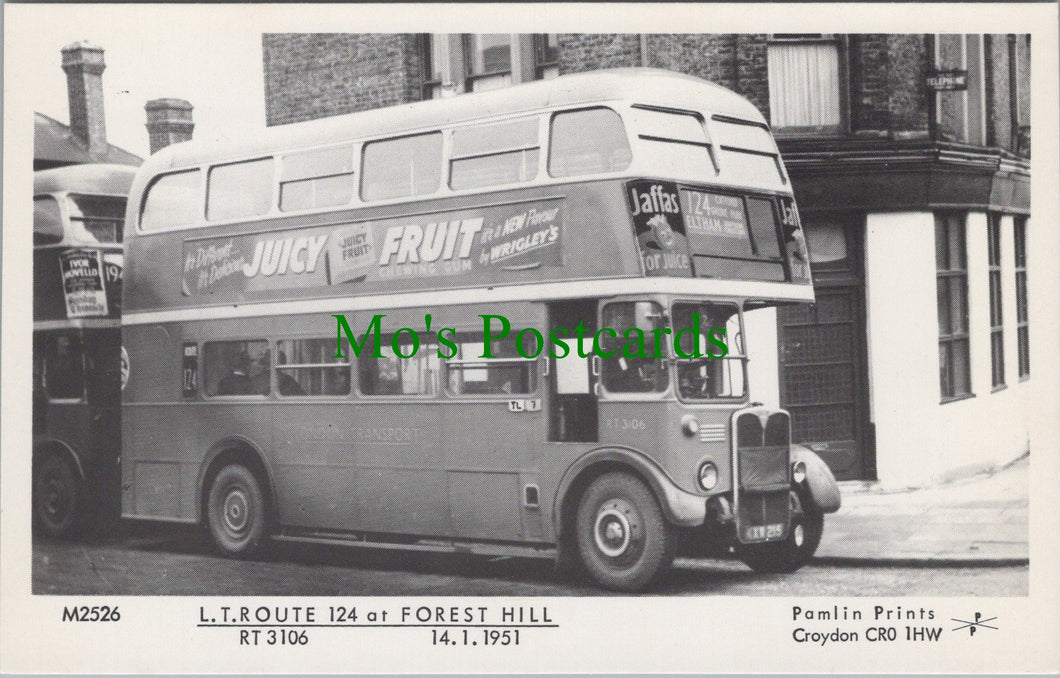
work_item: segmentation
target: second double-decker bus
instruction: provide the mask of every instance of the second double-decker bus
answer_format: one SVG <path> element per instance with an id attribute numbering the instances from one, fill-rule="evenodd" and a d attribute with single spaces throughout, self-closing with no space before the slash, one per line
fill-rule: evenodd
<path id="1" fill-rule="evenodd" d="M 729 550 L 758 570 L 792 571 L 810 559 L 822 534 L 823 514 L 838 508 L 838 492 L 828 468 L 808 451 L 791 448 L 788 413 L 755 401 L 748 369 L 751 317 L 762 308 L 814 300 L 807 255 L 788 178 L 767 124 L 751 103 L 728 90 L 691 77 L 651 70 L 615 70 L 270 129 L 241 145 L 177 144 L 151 157 L 135 179 L 128 208 L 124 335 L 131 370 L 123 402 L 123 515 L 134 518 L 205 524 L 222 553 L 246 557 L 270 539 L 554 558 L 581 567 L 603 586 L 632 592 L 653 583 L 679 551 Z M 726 355 L 702 356 L 720 336 L 726 340 Z M 645 352 L 623 344 L 646 336 Z M 550 338 L 569 341 L 566 354 Z"/>
<path id="2" fill-rule="evenodd" d="M 120 501 L 119 485 L 121 349 L 120 320 L 122 271 L 122 240 L 127 194 L 137 168 L 122 165 L 86 164 L 36 172 L 34 177 L 33 330 L 33 514 L 36 529 L 54 536 L 77 536 L 84 529 L 118 517 Z"/>

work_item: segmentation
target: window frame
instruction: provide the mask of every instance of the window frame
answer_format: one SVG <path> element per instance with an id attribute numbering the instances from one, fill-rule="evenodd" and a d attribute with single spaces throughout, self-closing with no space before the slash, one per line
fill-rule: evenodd
<path id="1" fill-rule="evenodd" d="M 991 383 L 993 391 L 1003 390 L 1006 386 L 1004 350 L 1003 292 L 1001 268 L 1001 214 L 992 212 L 987 215 L 987 249 L 990 337 L 991 371 Z"/>
<path id="2" fill-rule="evenodd" d="M 635 146 L 631 141 L 629 127 L 626 123 L 626 117 L 612 106 L 604 105 L 589 105 L 555 110 L 551 110 L 547 117 L 547 139 L 548 149 L 544 176 L 551 180 L 570 180 L 579 177 L 588 177 L 626 172 L 637 161 L 633 151 Z M 599 111 L 599 110 L 612 112 L 618 119 L 626 142 L 626 148 L 629 152 L 629 159 L 623 167 L 574 173 L 554 174 L 552 165 L 555 153 L 555 121 L 559 116 L 588 111 Z"/>
<path id="3" fill-rule="evenodd" d="M 274 353 L 274 341 L 260 336 L 253 337 L 231 337 L 203 340 L 199 342 L 201 356 L 199 360 L 200 369 L 199 396 L 206 399 L 218 399 L 225 400 L 239 398 L 261 400 L 270 399 L 274 392 L 275 385 L 273 377 Z M 236 344 L 264 343 L 270 359 L 270 367 L 267 371 L 269 379 L 269 387 L 266 393 L 233 393 L 229 394 L 209 393 L 208 388 L 210 373 L 210 363 L 208 355 L 208 349 L 211 345 L 228 344 Z M 222 377 L 217 381 L 215 390 L 219 390 Z"/>
<path id="4" fill-rule="evenodd" d="M 509 77 L 508 87 L 518 83 L 513 82 L 515 62 L 518 53 L 516 41 L 512 39 L 512 34 L 492 34 L 493 35 L 508 35 L 509 61 L 508 68 L 489 71 L 475 72 L 474 67 L 474 56 L 477 52 L 472 46 L 472 42 L 477 36 L 492 35 L 488 33 L 461 33 L 460 42 L 463 60 L 464 92 L 470 93 L 475 91 L 474 82 L 505 75 Z"/>
<path id="5" fill-rule="evenodd" d="M 360 398 L 383 401 L 421 401 L 437 399 L 446 392 L 444 381 L 445 377 L 445 360 L 437 357 L 438 343 L 421 343 L 415 354 L 409 358 L 399 356 L 383 355 L 380 359 L 373 355 L 374 349 L 366 343 L 360 356 L 351 357 L 350 361 L 356 382 L 351 392 Z M 433 357 L 438 361 L 437 380 L 437 390 L 433 393 L 371 393 L 365 390 L 365 380 L 361 370 L 367 369 L 371 362 L 392 358 L 397 360 L 400 367 L 402 361 L 429 359 Z M 395 333 L 380 335 L 380 347 L 393 353 L 392 342 Z M 412 346 L 402 342 L 401 346 Z"/>
<path id="6" fill-rule="evenodd" d="M 340 144 L 297 149 L 282 152 L 276 156 L 278 160 L 276 171 L 276 210 L 282 214 L 291 214 L 321 210 L 330 210 L 352 205 L 358 197 L 359 182 L 358 177 L 361 144 L 352 141 L 348 141 Z M 305 182 L 309 182 L 337 177 L 349 177 L 350 194 L 346 201 L 341 203 L 284 209 L 283 198 L 284 185 Z M 349 172 L 330 172 L 325 170 L 320 174 L 309 174 L 295 178 L 285 178 L 288 158 L 316 153 L 336 152 L 343 149 L 348 150 L 350 157 Z"/>
<path id="7" fill-rule="evenodd" d="M 974 397 L 974 386 L 972 382 L 969 317 L 967 241 L 967 214 L 962 212 L 942 212 L 935 214 L 936 282 L 936 295 L 937 315 L 941 308 L 939 304 L 945 301 L 948 326 L 945 330 L 940 326 L 938 332 L 941 404 Z M 954 347 L 962 347 L 964 352 L 964 372 L 963 379 L 967 386 L 967 392 L 957 392 L 955 371 L 956 361 Z M 957 331 L 953 331 L 952 302 L 955 288 L 964 301 L 961 306 L 963 310 L 962 327 Z M 952 226 L 960 229 L 956 242 L 960 243 L 959 253 L 962 261 L 954 262 L 950 244 L 954 241 L 950 230 Z M 945 299 L 941 298 L 940 282 L 946 281 Z M 943 346 L 947 347 L 947 360 L 944 366 L 942 357 Z M 944 237 L 940 240 L 940 229 Z M 944 375 L 948 381 L 943 382 Z"/>
<path id="8" fill-rule="evenodd" d="M 767 78 L 768 80 L 769 44 L 834 44 L 837 52 L 837 82 L 839 113 L 839 122 L 832 125 L 810 126 L 781 126 L 773 123 L 771 110 L 769 116 L 773 137 L 820 137 L 845 135 L 851 133 L 851 115 L 850 110 L 852 98 L 850 90 L 850 50 L 849 35 L 829 33 L 792 34 L 774 33 L 767 36 L 766 57 Z M 770 91 L 770 97 L 775 96 L 774 92 Z"/>
<path id="9" fill-rule="evenodd" d="M 444 375 L 443 390 L 447 397 L 464 401 L 471 400 L 483 400 L 492 401 L 536 397 L 541 391 L 543 380 L 536 366 L 542 357 L 547 357 L 548 343 L 546 338 L 545 345 L 537 357 L 527 358 L 519 355 L 500 358 L 485 358 L 479 357 L 461 358 L 459 351 L 451 358 L 439 359 L 444 366 L 443 377 Z M 450 374 L 453 369 L 460 370 L 469 365 L 477 367 L 484 366 L 488 369 L 490 365 L 500 365 L 527 366 L 527 378 L 532 382 L 532 387 L 525 392 L 499 393 L 458 393 L 451 387 Z M 479 330 L 457 328 L 453 341 L 459 348 L 468 343 L 476 343 L 476 336 L 484 343 L 484 333 Z M 527 328 L 513 326 L 506 337 L 511 337 L 513 342 L 517 342 L 518 333 Z"/>
<path id="10" fill-rule="evenodd" d="M 525 184 L 532 183 L 542 176 L 542 172 L 545 153 L 542 153 L 542 136 L 548 130 L 542 131 L 543 116 L 536 114 L 529 116 L 522 116 L 453 127 L 448 129 L 448 145 L 442 152 L 449 151 L 445 158 L 447 174 L 444 183 L 450 191 L 473 191 L 481 189 Z M 453 185 L 454 171 L 455 164 L 464 161 L 520 153 L 526 153 L 537 150 L 537 159 L 533 176 L 527 179 L 501 183 L 490 183 L 458 188 Z M 484 127 L 523 123 L 531 120 L 536 128 L 535 137 L 536 143 L 504 146 L 492 149 L 487 152 L 478 151 L 459 155 L 455 153 L 457 134 Z"/>
<path id="11" fill-rule="evenodd" d="M 438 194 L 443 187 L 447 187 L 446 180 L 448 142 L 445 128 L 433 128 L 426 130 L 397 135 L 363 140 L 359 145 L 359 160 L 360 178 L 356 185 L 355 196 L 356 200 L 363 204 L 376 204 L 397 201 L 416 199 Z M 373 145 L 413 138 L 434 136 L 438 137 L 439 156 L 437 169 L 438 175 L 437 183 L 432 190 L 425 192 L 415 192 L 393 196 L 370 198 L 365 195 L 368 160 L 367 155 L 368 149 Z"/>
<path id="12" fill-rule="evenodd" d="M 62 243 L 66 237 L 66 231 L 64 218 L 59 198 L 54 194 L 47 193 L 43 194 L 33 195 L 34 207 L 34 247 L 51 246 L 58 245 Z M 57 219 L 57 233 L 55 230 L 49 231 L 38 230 L 37 225 L 37 205 L 38 201 L 44 202 L 50 201 Z M 46 241 L 37 239 L 47 237 Z"/>
<path id="13" fill-rule="evenodd" d="M 137 225 L 137 231 L 143 233 L 157 233 L 178 230 L 188 230 L 202 227 L 206 225 L 206 178 L 208 166 L 197 165 L 156 174 L 143 192 L 138 206 Z M 197 180 L 197 195 L 191 211 L 195 216 L 195 221 L 189 225 L 181 226 L 168 223 L 160 227 L 146 228 L 144 218 L 152 191 L 164 180 L 177 175 L 194 175 Z"/>
<path id="14" fill-rule="evenodd" d="M 277 211 L 279 187 L 277 177 L 278 165 L 275 155 L 270 154 L 211 164 L 206 168 L 205 177 L 205 191 L 203 203 L 205 220 L 211 223 L 222 223 L 243 221 L 265 217 Z M 269 178 L 267 184 L 269 195 L 265 209 L 259 212 L 249 213 L 242 212 L 238 214 L 213 217 L 210 213 L 210 204 L 213 175 L 216 171 L 243 165 L 250 165 L 265 162 L 269 165 L 267 174 Z"/>
<path id="15" fill-rule="evenodd" d="M 311 399 L 315 401 L 325 399 L 346 399 L 355 392 L 353 375 L 355 362 L 348 339 L 343 338 L 342 343 L 346 352 L 344 362 L 306 363 L 280 363 L 279 358 L 282 344 L 286 342 L 297 342 L 316 341 L 323 342 L 324 347 L 336 345 L 334 338 L 317 335 L 308 335 L 304 336 L 284 336 L 273 340 L 276 361 L 271 362 L 271 370 L 274 374 L 269 376 L 275 385 L 275 395 L 282 399 Z M 347 392 L 338 394 L 315 394 L 311 393 L 293 394 L 282 394 L 280 378 L 281 370 L 294 370 L 315 369 L 324 370 L 337 368 L 346 368 L 347 374 Z M 299 381 L 299 388 L 305 388 Z"/>
<path id="16" fill-rule="evenodd" d="M 1014 217 L 1014 276 L 1016 287 L 1018 367 L 1019 380 L 1022 382 L 1030 379 L 1030 360 L 1027 265 L 1026 248 L 1026 234 L 1028 218 L 1025 214 Z"/>

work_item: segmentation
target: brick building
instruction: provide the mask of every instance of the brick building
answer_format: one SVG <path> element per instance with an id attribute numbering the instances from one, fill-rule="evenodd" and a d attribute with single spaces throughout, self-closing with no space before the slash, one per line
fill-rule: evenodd
<path id="1" fill-rule="evenodd" d="M 1026 245 L 1029 232 L 1030 39 L 1027 35 L 809 34 L 265 34 L 263 44 L 267 124 L 276 125 L 493 88 L 580 71 L 644 65 L 696 75 L 742 93 L 770 120 L 791 176 L 815 264 L 817 303 L 811 308 L 780 309 L 776 314 L 776 382 L 758 387 L 756 399 L 778 400 L 793 413 L 793 438 L 814 448 L 843 479 L 878 479 L 887 486 L 914 485 L 1010 461 L 1027 450 L 1030 369 Z"/>

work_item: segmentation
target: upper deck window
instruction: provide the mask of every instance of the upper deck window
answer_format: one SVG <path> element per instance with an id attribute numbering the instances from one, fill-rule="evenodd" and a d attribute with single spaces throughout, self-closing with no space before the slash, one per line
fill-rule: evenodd
<path id="1" fill-rule="evenodd" d="M 196 169 L 168 174 L 158 177 L 148 189 L 143 202 L 139 228 L 146 231 L 189 226 L 202 220 L 202 203 L 200 171 Z"/>
<path id="2" fill-rule="evenodd" d="M 62 219 L 57 201 L 50 196 L 39 196 L 34 198 L 34 246 L 56 244 L 62 241 L 63 235 Z"/>
<path id="3" fill-rule="evenodd" d="M 430 133 L 372 142 L 364 145 L 363 158 L 361 196 L 363 200 L 380 200 L 428 194 L 437 191 L 440 185 L 442 162 L 442 136 L 440 132 Z"/>
<path id="4" fill-rule="evenodd" d="M 638 136 L 647 147 L 651 165 L 667 175 L 691 179 L 713 179 L 716 175 L 716 168 L 709 139 L 701 117 L 692 112 L 667 111 L 638 106 L 634 106 L 633 111 L 635 128 Z"/>
<path id="5" fill-rule="evenodd" d="M 210 169 L 208 182 L 207 201 L 207 218 L 211 220 L 221 220 L 257 216 L 267 213 L 272 206 L 273 164 L 272 157 L 249 161 L 217 166 Z"/>
<path id="6" fill-rule="evenodd" d="M 632 156 L 627 135 L 621 117 L 614 111 L 604 107 L 556 113 L 552 118 L 549 164 L 549 174 L 554 177 L 563 177 L 620 171 L 629 166 Z"/>
<path id="7" fill-rule="evenodd" d="M 123 228 L 126 200 L 122 198 L 106 196 L 70 195 L 68 200 L 72 237 L 81 242 L 94 243 L 122 243 Z"/>
<path id="8" fill-rule="evenodd" d="M 336 148 L 317 149 L 283 156 L 280 181 L 280 211 L 294 211 L 349 204 L 353 196 L 354 157 L 352 144 Z"/>
<path id="9" fill-rule="evenodd" d="M 719 162 L 721 175 L 730 181 L 751 186 L 760 186 L 764 183 L 771 183 L 776 180 L 787 183 L 780 166 L 779 153 L 767 127 L 756 123 L 726 118 L 722 116 L 713 116 L 712 125 L 718 146 Z"/>
<path id="10" fill-rule="evenodd" d="M 456 190 L 529 181 L 537 177 L 539 161 L 538 121 L 535 117 L 498 124 L 481 125 L 454 130 L 452 141 L 450 179 L 450 187 Z"/>

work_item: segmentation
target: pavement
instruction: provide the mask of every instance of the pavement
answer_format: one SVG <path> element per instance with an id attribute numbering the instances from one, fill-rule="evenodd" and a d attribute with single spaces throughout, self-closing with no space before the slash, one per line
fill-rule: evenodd
<path id="1" fill-rule="evenodd" d="M 843 504 L 838 512 L 825 517 L 824 537 L 816 553 L 817 562 L 906 566 L 1019 565 L 1029 563 L 1029 456 L 1025 456 L 1003 468 L 952 482 L 915 489 L 885 491 L 860 483 L 840 483 Z"/>

